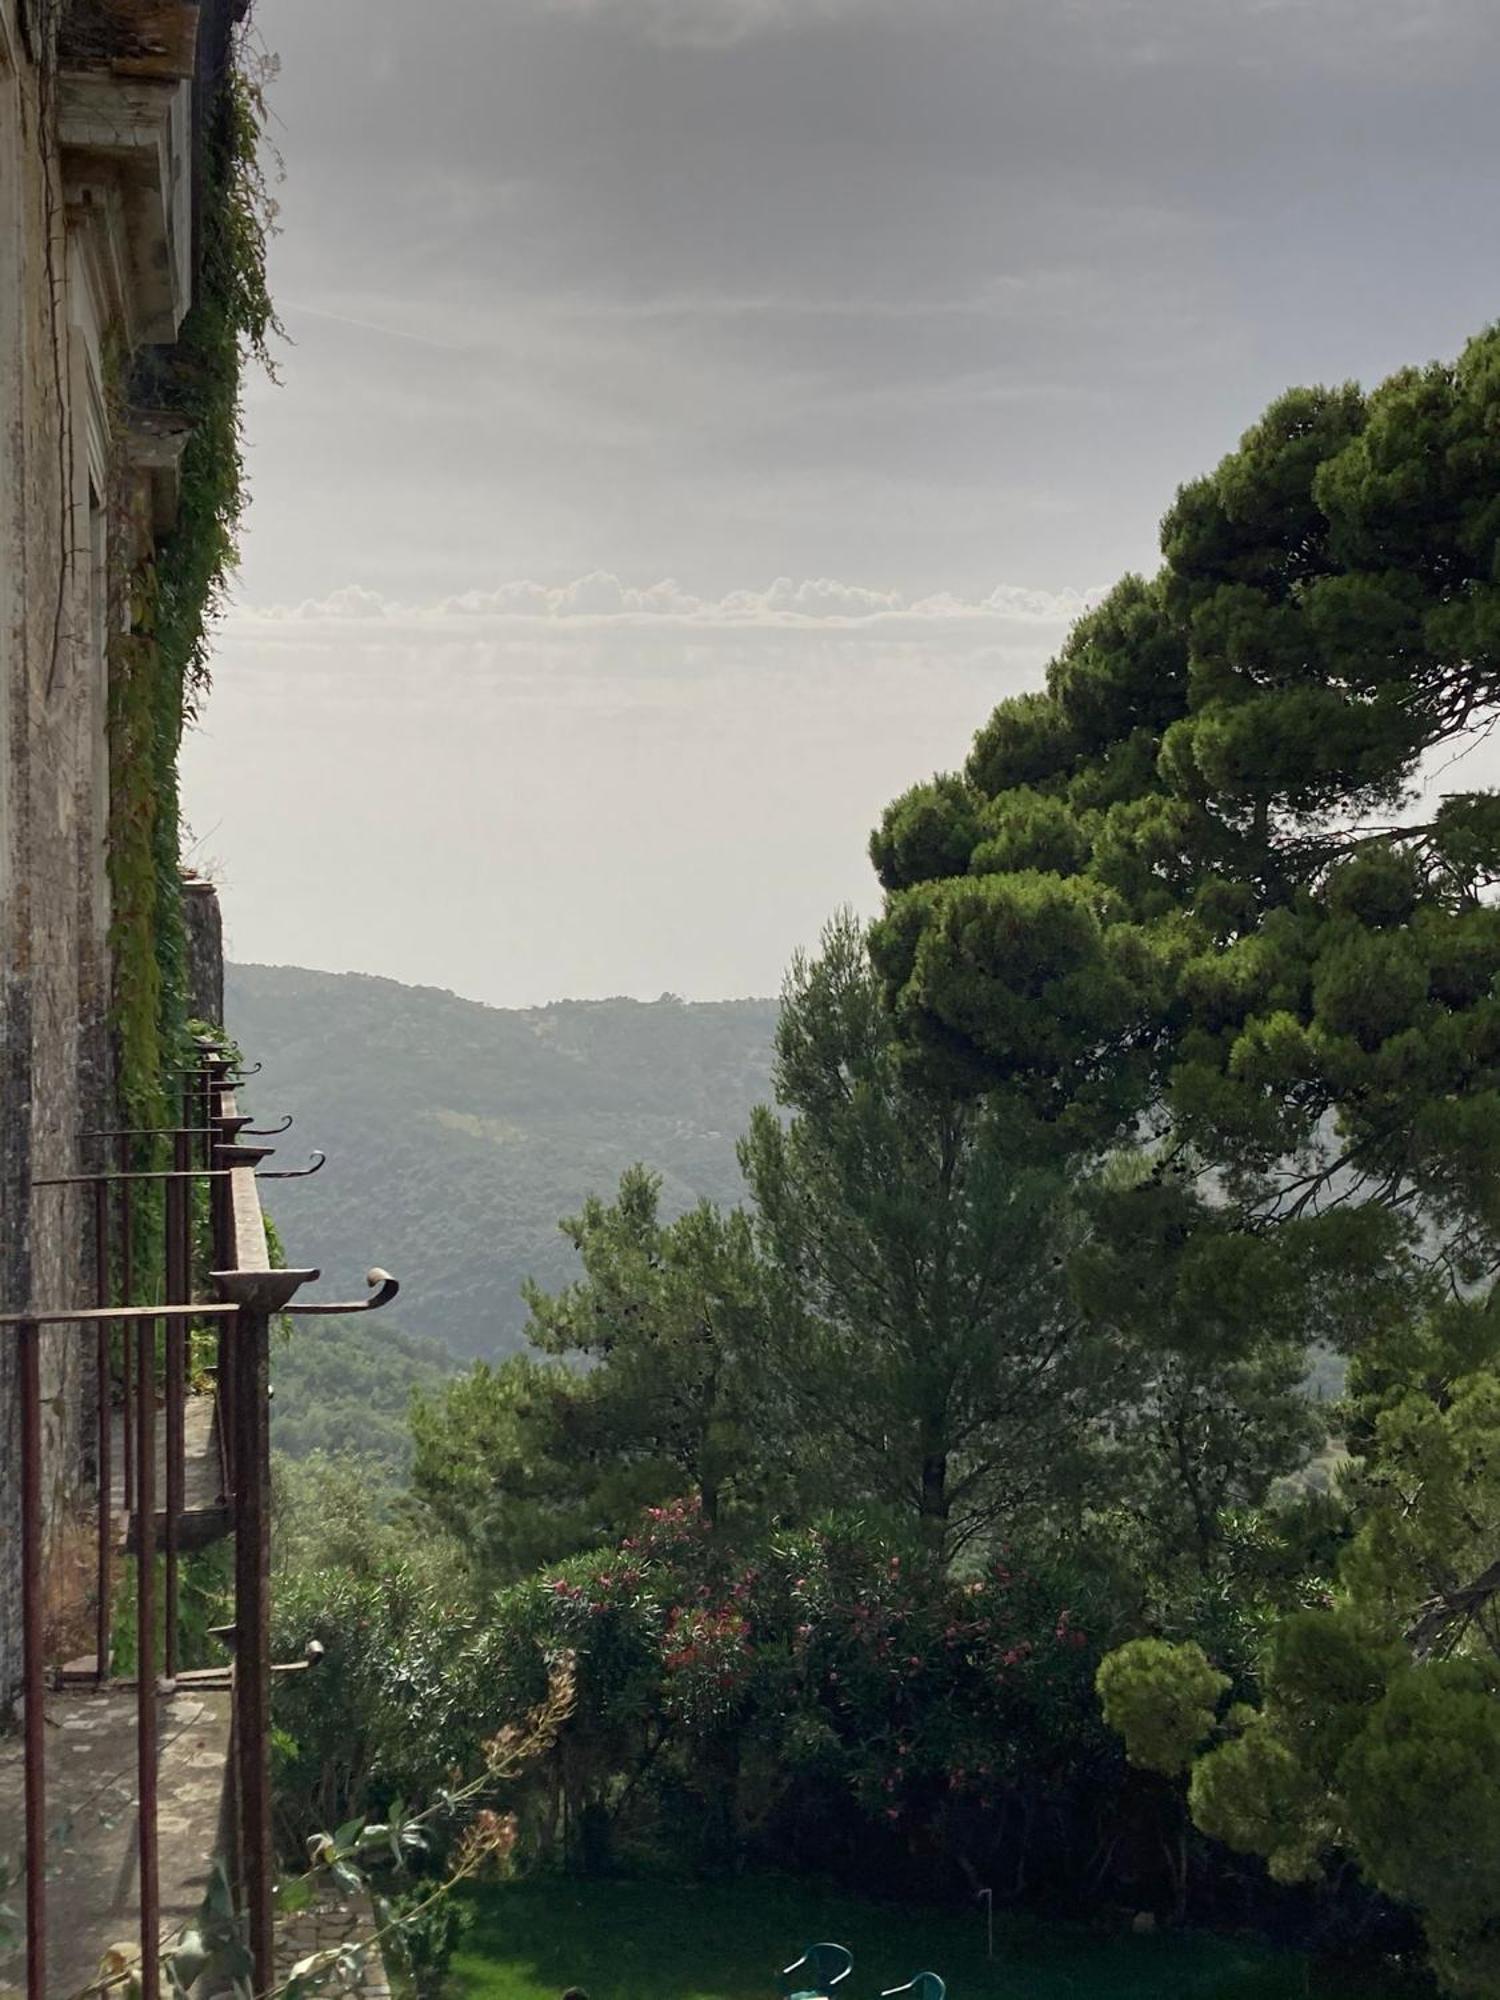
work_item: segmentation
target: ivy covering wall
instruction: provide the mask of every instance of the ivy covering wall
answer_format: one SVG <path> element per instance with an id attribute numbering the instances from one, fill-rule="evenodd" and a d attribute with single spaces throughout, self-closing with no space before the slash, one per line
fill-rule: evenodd
<path id="1" fill-rule="evenodd" d="M 129 578 L 128 629 L 120 629 L 110 657 L 111 813 L 109 850 L 118 1092 L 124 1125 L 149 1127 L 169 1123 L 170 1067 L 179 1059 L 185 1010 L 185 952 L 180 875 L 179 756 L 183 733 L 209 685 L 209 637 L 237 556 L 237 532 L 246 502 L 241 436 L 241 381 L 247 361 L 269 366 L 268 341 L 278 329 L 266 285 L 265 252 L 275 210 L 260 159 L 267 65 L 242 25 L 231 38 L 230 58 L 207 114 L 198 197 L 199 249 L 193 302 L 174 347 L 137 357 L 128 388 L 131 403 L 186 420 L 191 428 L 181 461 L 179 506 L 174 526 Z"/>

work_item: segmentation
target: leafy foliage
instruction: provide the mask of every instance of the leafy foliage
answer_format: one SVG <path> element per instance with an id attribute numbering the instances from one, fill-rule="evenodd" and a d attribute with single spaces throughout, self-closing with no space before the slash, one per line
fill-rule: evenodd
<path id="1" fill-rule="evenodd" d="M 893 806 L 871 849 L 889 896 L 873 945 L 904 1035 L 927 1064 L 990 1092 L 1077 1149 L 1137 1141 L 1144 1120 L 1178 1169 L 1219 1168 L 1218 1200 L 1299 1231 L 1305 1253 L 1353 1268 L 1362 1260 L 1329 1207 L 1365 1195 L 1381 1202 L 1361 1251 L 1398 1249 L 1401 1217 L 1419 1211 L 1463 1259 L 1488 1259 L 1494 1211 L 1500 915 L 1485 894 L 1500 869 L 1500 814 L 1488 794 L 1451 795 L 1420 825 L 1392 819 L 1424 755 L 1481 725 L 1496 694 L 1494 412 L 1500 405 L 1500 333 L 1483 334 L 1454 365 L 1401 373 L 1375 391 L 1293 391 L 1277 402 L 1214 473 L 1183 488 L 1162 527 L 1163 568 L 1154 579 L 1128 578 L 1076 627 L 1039 693 L 1004 703 L 978 738 L 964 775 L 920 789 Z"/>
<path id="2" fill-rule="evenodd" d="M 532 1341 L 545 1352 L 600 1362 L 563 1406 L 563 1420 L 575 1452 L 658 1462 L 670 1493 L 692 1491 L 710 1526 L 718 1524 L 728 1481 L 747 1486 L 766 1448 L 762 1437 L 752 1446 L 763 1299 L 750 1222 L 741 1211 L 721 1212 L 705 1202 L 670 1224 L 659 1220 L 659 1181 L 638 1167 L 626 1172 L 613 1204 L 591 1198 L 580 1215 L 561 1224 L 585 1266 L 583 1280 L 554 1297 L 528 1284 Z"/>
<path id="3" fill-rule="evenodd" d="M 774 1078 L 785 1119 L 762 1107 L 741 1150 L 754 1209 L 724 1213 L 705 1203 L 670 1222 L 659 1215 L 659 1181 L 640 1167 L 626 1173 L 613 1203 L 594 1198 L 561 1227 L 583 1263 L 583 1279 L 555 1295 L 528 1285 L 531 1342 L 570 1369 L 515 1358 L 418 1401 L 415 1491 L 493 1579 L 619 1533 L 641 1504 L 693 1494 L 710 1522 L 741 1536 L 756 1522 L 806 1520 L 828 1506 L 862 1504 L 919 1531 L 934 1560 L 948 1564 L 1006 1522 L 1138 1501 L 1162 1551 L 1190 1549 L 1208 1566 L 1229 1509 L 1262 1504 L 1275 1477 L 1295 1469 L 1323 1438 L 1303 1391 L 1300 1349 L 1284 1332 L 1278 1289 L 1257 1264 L 1229 1295 L 1222 1255 L 1191 1276 L 1204 1305 L 1189 1333 L 1158 1308 L 1159 1275 L 1174 1253 L 1159 1241 L 1109 1242 L 1116 1195 L 1018 1147 L 1002 1116 L 911 1075 L 898 1056 L 858 924 L 845 917 L 829 927 L 819 959 L 796 962 L 783 1003 Z"/>
<path id="4" fill-rule="evenodd" d="M 1193 1753 L 1212 1735 L 1219 1698 L 1230 1686 L 1229 1678 L 1216 1670 L 1196 1642 L 1173 1645 L 1156 1638 L 1130 1641 L 1102 1662 L 1096 1680 L 1105 1721 L 1123 1737 L 1130 1762 L 1173 1775 L 1187 1770 Z"/>
<path id="5" fill-rule="evenodd" d="M 1106 1719 L 1124 1735 L 1132 1759 L 1174 1774 L 1211 1743 L 1192 1770 L 1190 1805 L 1200 1829 L 1242 1851 L 1262 1853 L 1282 1881 L 1314 1878 L 1327 1857 L 1350 1851 L 1373 1885 L 1420 1910 L 1436 1964 L 1452 1991 L 1481 1997 L 1500 1991 L 1494 1915 L 1500 1901 L 1500 1648 L 1500 1569 L 1492 1555 L 1500 1529 L 1500 1417 L 1492 1312 L 1456 1305 L 1361 1358 L 1353 1369 L 1350 1440 L 1355 1452 L 1342 1481 L 1359 1526 L 1341 1561 L 1339 1590 L 1331 1603 L 1299 1612 L 1273 1627 L 1260 1668 L 1260 1705 L 1214 1714 L 1230 1678 L 1215 1672 L 1197 1646 L 1141 1640 L 1121 1648 L 1099 1670 Z"/>
<path id="6" fill-rule="evenodd" d="M 1260 1660 L 1258 1704 L 1216 1713 L 1231 1684 L 1192 1637 L 1137 1639 L 1104 1664 L 1099 1690 L 1134 1759 L 1176 1775 L 1205 1741 L 1189 1788 L 1196 1824 L 1297 1881 L 1331 1855 L 1353 1855 L 1370 1883 L 1420 1910 L 1439 1973 L 1456 1993 L 1500 1994 L 1500 1789 L 1495 1346 L 1490 1289 L 1500 1268 L 1500 804 L 1492 793 L 1450 793 L 1421 821 L 1408 810 L 1423 760 L 1493 724 L 1500 634 L 1500 330 L 1487 331 L 1453 364 L 1405 371 L 1374 390 L 1290 391 L 1211 475 L 1183 487 L 1162 526 L 1162 570 L 1125 580 L 1075 628 L 1040 692 L 1001 704 L 964 769 L 896 801 L 871 846 L 888 898 L 872 946 L 910 1061 L 1079 1161 L 1109 1160 L 1078 1276 L 1122 1331 L 1143 1322 L 1176 1360 L 1154 1426 L 1212 1524 L 1232 1495 L 1202 1478 L 1215 1402 L 1180 1400 L 1205 1362 L 1239 1375 L 1249 1461 L 1288 1432 L 1281 1398 L 1308 1335 L 1353 1356 L 1345 1497 L 1354 1529 L 1333 1590 L 1274 1624 Z"/>
<path id="7" fill-rule="evenodd" d="M 112 642 L 110 665 L 110 820 L 107 857 L 112 901 L 111 947 L 121 1123 L 149 1127 L 170 1122 L 164 1091 L 183 1025 L 184 952 L 181 909 L 177 764 L 182 732 L 207 681 L 209 635 L 237 554 L 237 531 L 246 503 L 240 423 L 242 373 L 248 358 L 270 367 L 270 341 L 279 330 L 266 286 L 265 252 L 275 213 L 260 158 L 265 116 L 263 81 L 241 30 L 215 100 L 206 107 L 194 300 L 172 348 L 148 350 L 136 359 L 130 393 L 133 403 L 185 418 L 190 427 L 181 463 L 179 505 L 173 527 L 131 580 L 126 623 Z"/>
<path id="8" fill-rule="evenodd" d="M 1064 1267 L 1079 1222 L 1067 1185 L 1046 1159 L 1017 1148 L 1011 1127 L 987 1108 L 915 1079 L 899 1058 L 859 924 L 846 915 L 827 928 L 817 960 L 796 959 L 783 998 L 773 1082 L 785 1120 L 765 1106 L 756 1110 L 741 1155 L 771 1273 L 766 1326 L 769 1370 L 809 1452 L 823 1439 L 843 1490 L 911 1514 L 941 1558 L 950 1558 L 1005 1511 L 1052 1498 L 1075 1477 L 1084 1427 L 1112 1398 L 1108 1366 L 1069 1294 Z"/>
<path id="9" fill-rule="evenodd" d="M 746 1853 L 822 1854 L 825 1867 L 859 1853 L 866 1867 L 960 1842 L 969 1854 L 1002 1837 L 1005 1814 L 1024 1798 L 1040 1817 L 1088 1817 L 1120 1769 L 1094 1712 L 1091 1681 L 1111 1609 L 1084 1579 L 998 1562 L 964 1585 L 944 1577 L 917 1549 L 889 1541 L 858 1515 L 759 1539 L 737 1551 L 713 1534 L 698 1508 L 685 1502 L 654 1511 L 618 1548 L 573 1559 L 504 1591 L 481 1643 L 492 1679 L 516 1705 L 532 1697 L 550 1658 L 565 1648 L 577 1657 L 578 1704 L 555 1753 L 556 1791 L 532 1803 L 540 1837 L 592 1862 L 664 1825 L 676 1853 L 721 1866 Z"/>

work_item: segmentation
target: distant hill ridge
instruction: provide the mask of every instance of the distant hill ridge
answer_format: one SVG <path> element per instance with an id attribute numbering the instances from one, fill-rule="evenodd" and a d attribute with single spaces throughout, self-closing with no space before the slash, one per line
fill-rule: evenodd
<path id="1" fill-rule="evenodd" d="M 768 998 L 699 1003 L 677 999 L 569 1001 L 520 1010 L 494 1008 L 444 991 L 362 974 L 330 974 L 289 967 L 233 965 L 227 969 L 226 1026 L 263 1070 L 243 1094 L 261 1123 L 292 1110 L 297 1124 L 281 1143 L 275 1165 L 294 1165 L 303 1146 L 326 1149 L 329 1164 L 314 1178 L 268 1186 L 271 1210 L 295 1259 L 321 1265 L 327 1286 L 347 1294 L 371 1262 L 384 1263 L 402 1279 L 398 1324 L 464 1355 L 514 1350 L 526 1318 L 518 1287 L 528 1274 L 550 1287 L 566 1282 L 576 1264 L 556 1225 L 591 1192 L 610 1193 L 624 1168 L 639 1158 L 662 1174 L 665 1204 L 678 1211 L 704 1196 L 726 1203 L 742 1198 L 734 1147 L 754 1103 L 767 1100 L 776 1003 Z"/>

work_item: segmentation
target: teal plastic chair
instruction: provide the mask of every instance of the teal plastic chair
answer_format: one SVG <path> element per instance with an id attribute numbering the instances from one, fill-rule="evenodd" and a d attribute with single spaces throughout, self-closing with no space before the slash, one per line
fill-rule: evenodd
<path id="1" fill-rule="evenodd" d="M 945 2000 L 946 1990 L 945 1981 L 933 1971 L 922 1971 L 905 1984 L 883 1992 L 880 2000 L 893 2000 L 896 1995 L 913 1995 L 915 2000 Z"/>
<path id="2" fill-rule="evenodd" d="M 850 1975 L 853 1965 L 852 1953 L 837 1943 L 822 1942 L 809 1946 L 801 1957 L 783 1969 L 780 1975 L 780 1988 L 785 2000 L 828 2000 L 837 1986 Z"/>

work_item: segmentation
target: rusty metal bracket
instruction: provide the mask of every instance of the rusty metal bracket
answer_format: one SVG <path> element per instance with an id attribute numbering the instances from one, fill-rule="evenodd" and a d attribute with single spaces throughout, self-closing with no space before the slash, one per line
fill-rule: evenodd
<path id="1" fill-rule="evenodd" d="M 156 1320 L 188 1320 L 200 1317 L 218 1317 L 232 1315 L 238 1308 L 225 1300 L 137 1305 L 109 1305 L 101 1307 L 72 1307 L 60 1309 L 34 1309 L 21 1313 L 0 1313 L 0 1329 L 33 1323 L 40 1326 L 76 1324 L 95 1325 L 101 1322 Z M 314 1271 L 300 1274 L 304 1278 L 320 1275 Z"/>
<path id="2" fill-rule="evenodd" d="M 343 1315 L 380 1309 L 396 1297 L 399 1291 L 399 1280 L 376 1266 L 367 1273 L 366 1282 L 371 1288 L 371 1295 L 365 1300 L 353 1302 L 335 1302 L 305 1301 L 289 1305 L 284 1310 L 291 1316 L 332 1315 Z"/>
<path id="3" fill-rule="evenodd" d="M 216 1128 L 209 1126 L 187 1125 L 177 1125 L 164 1127 L 142 1128 L 85 1129 L 75 1135 L 81 1139 L 98 1139 L 163 1136 L 170 1137 L 180 1135 L 205 1136 Z"/>
<path id="4" fill-rule="evenodd" d="M 161 1182 L 222 1179 L 239 1170 L 236 1165 L 224 1167 L 152 1170 L 68 1175 L 34 1179 L 32 1188 L 46 1188 L 103 1183 L 147 1181 Z M 296 1170 L 266 1170 L 256 1172 L 256 1179 L 280 1180 L 308 1177 L 322 1169 L 327 1157 L 320 1149 L 313 1149 L 310 1166 Z M 256 1159 L 266 1157 L 274 1148 L 244 1148 L 244 1152 Z M 248 1158 L 239 1165 L 252 1164 Z"/>
<path id="5" fill-rule="evenodd" d="M 284 1180 L 309 1177 L 321 1170 L 326 1162 L 327 1155 L 319 1149 L 314 1148 L 311 1157 L 311 1163 L 308 1167 L 297 1170 L 266 1170 L 257 1173 L 256 1178 L 260 1180 Z"/>

